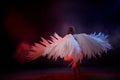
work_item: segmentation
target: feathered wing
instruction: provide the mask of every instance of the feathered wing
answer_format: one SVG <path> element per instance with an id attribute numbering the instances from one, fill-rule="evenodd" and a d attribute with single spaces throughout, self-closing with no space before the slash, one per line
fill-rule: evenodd
<path id="1" fill-rule="evenodd" d="M 58 57 L 63 58 L 68 56 L 72 57 L 75 62 L 79 60 L 80 60 L 84 59 L 82 58 L 86 56 L 89 58 L 92 58 L 90 57 L 97 55 L 95 54 L 102 55 L 100 54 L 104 51 L 108 51 L 106 50 L 111 49 L 111 45 L 108 43 L 107 36 L 106 36 L 102 33 L 96 34 L 98 35 L 94 34 L 89 34 L 91 35 L 83 34 L 69 34 L 64 37 L 63 38 L 59 36 L 59 35 L 55 33 L 53 36 L 49 36 L 51 37 L 51 40 L 47 40 L 43 38 L 41 39 L 43 40 L 39 42 L 41 43 L 35 43 L 35 44 L 32 48 L 27 57 L 28 57 L 28 60 L 31 61 L 35 59 L 36 59 L 41 56 L 46 56 L 47 54 L 48 58 L 48 59 L 52 58 L 56 60 Z"/>
<path id="2" fill-rule="evenodd" d="M 28 60 L 26 61 L 31 61 L 36 59 L 40 57 L 40 56 L 44 56 L 48 54 L 46 53 L 45 52 L 48 47 L 51 49 L 53 49 L 53 48 L 55 45 L 56 44 L 62 39 L 60 36 L 55 33 L 53 36 L 49 36 L 51 37 L 51 40 L 47 40 L 42 37 L 41 39 L 43 40 L 39 42 L 41 43 L 35 43 L 31 48 L 26 58 Z M 52 47 L 52 45 L 53 45 L 53 46 Z M 51 46 L 51 47 L 50 48 L 50 46 Z"/>
<path id="3" fill-rule="evenodd" d="M 28 60 L 31 61 L 35 59 L 36 59 L 41 56 L 46 56 L 47 54 L 48 58 L 48 59 L 52 58 L 56 60 L 58 57 L 63 58 L 67 56 L 72 56 L 74 60 L 74 61 L 78 61 L 79 58 L 77 57 L 81 57 L 80 56 L 79 52 L 80 54 L 81 50 L 78 43 L 77 42 L 71 34 L 67 35 L 64 37 L 63 38 L 59 36 L 59 35 L 55 33 L 53 36 L 49 36 L 51 37 L 51 40 L 46 40 L 43 38 L 42 37 L 42 42 L 38 43 L 35 43 L 35 44 L 32 48 L 27 57 L 28 57 Z"/>
<path id="4" fill-rule="evenodd" d="M 81 46 L 82 53 L 84 57 L 87 56 L 88 58 L 92 58 L 90 57 L 97 55 L 95 54 L 101 55 L 101 54 L 104 50 L 105 52 L 110 49 L 111 49 L 111 45 L 108 43 L 107 36 L 102 33 L 97 34 L 95 33 L 93 34 L 88 35 L 86 34 L 75 34 L 73 35 L 79 44 L 80 48 Z"/>
<path id="5" fill-rule="evenodd" d="M 35 43 L 35 45 L 31 47 L 30 51 L 29 51 L 27 56 L 26 59 L 28 62 L 36 59 L 40 57 L 44 51 L 45 50 L 45 46 L 43 46 L 43 45 L 39 43 Z"/>
<path id="6" fill-rule="evenodd" d="M 52 58 L 51 57 L 56 60 L 58 57 L 63 58 L 69 56 L 70 56 L 75 60 L 73 61 L 78 61 L 79 58 L 77 57 L 81 57 L 80 56 L 79 52 L 80 54 L 81 50 L 78 43 L 77 42 L 71 34 L 67 35 L 64 37 L 60 39 L 59 39 L 56 41 L 53 40 L 53 43 L 51 44 L 47 47 L 46 48 L 45 52 L 41 55 L 48 55 L 48 58 Z"/>

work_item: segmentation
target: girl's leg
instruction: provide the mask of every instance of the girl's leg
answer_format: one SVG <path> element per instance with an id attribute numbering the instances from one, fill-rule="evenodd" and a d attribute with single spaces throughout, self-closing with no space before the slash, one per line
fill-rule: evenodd
<path id="1" fill-rule="evenodd" d="M 80 63 L 78 61 L 76 64 L 76 68 L 77 76 L 77 80 L 80 80 Z"/>
<path id="2" fill-rule="evenodd" d="M 72 69 L 74 74 L 75 80 L 80 80 L 80 67 L 79 62 L 74 62 L 72 65 Z"/>
<path id="3" fill-rule="evenodd" d="M 74 75 L 75 80 L 79 80 L 77 79 L 77 66 L 74 66 L 75 63 L 72 64 L 72 71 L 73 71 L 73 75 Z M 73 66 L 74 66 L 74 67 Z"/>

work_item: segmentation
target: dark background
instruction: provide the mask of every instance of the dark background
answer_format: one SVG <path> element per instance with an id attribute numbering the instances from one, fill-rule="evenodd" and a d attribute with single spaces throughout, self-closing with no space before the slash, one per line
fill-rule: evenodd
<path id="1" fill-rule="evenodd" d="M 1 13 L 0 17 L 1 21 L 0 30 L 1 39 L 0 37 L 1 42 L 0 55 L 1 53 L 0 60 L 0 64 L 2 72 L 6 71 L 10 71 L 18 69 L 27 69 L 46 68 L 63 67 L 67 67 L 68 63 L 69 62 L 64 62 L 61 58 L 56 61 L 52 60 L 48 60 L 46 57 L 42 57 L 36 60 L 29 63 L 24 64 L 20 64 L 14 57 L 14 54 L 16 50 L 16 47 L 24 41 L 29 42 L 27 43 L 32 44 L 39 41 L 41 36 L 42 36 L 48 40 L 49 36 L 56 32 L 61 36 L 63 37 L 66 33 L 67 27 L 72 26 L 74 26 L 76 30 L 76 33 L 84 33 L 103 32 L 109 35 L 109 41 L 113 47 L 113 49 L 107 52 L 109 53 L 105 54 L 101 54 L 103 55 L 100 57 L 89 59 L 83 59 L 83 61 L 81 64 L 82 67 L 86 66 L 99 67 L 120 67 L 119 56 L 120 58 L 120 0 L 68 0 L 50 0 L 46 1 L 36 0 L 32 1 L 18 0 L 14 1 L 12 0 L 6 1 L 8 0 L 4 0 L 1 4 Z"/>

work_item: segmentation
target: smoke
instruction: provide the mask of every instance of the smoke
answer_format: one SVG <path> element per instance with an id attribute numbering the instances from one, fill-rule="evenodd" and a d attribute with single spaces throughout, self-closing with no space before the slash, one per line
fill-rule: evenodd
<path id="1" fill-rule="evenodd" d="M 113 46 L 113 50 L 114 49 L 120 48 L 120 26 L 117 27 L 111 30 L 112 32 L 110 36 L 110 41 Z"/>
<path id="2" fill-rule="evenodd" d="M 16 48 L 14 55 L 14 57 L 19 63 L 24 64 L 26 61 L 27 63 L 27 59 L 26 56 L 30 53 L 28 53 L 30 50 L 31 46 L 28 42 L 24 41 L 20 43 L 19 43 L 17 47 Z"/>
<path id="3" fill-rule="evenodd" d="M 45 38 L 51 35 L 53 34 L 51 33 L 57 32 L 60 36 L 64 36 L 69 26 L 74 26 L 76 33 L 87 33 L 89 34 L 95 32 L 102 32 L 110 36 L 108 37 L 109 39 L 111 45 L 112 43 L 113 48 L 120 48 L 120 30 L 119 25 L 120 27 L 119 20 L 119 10 L 120 6 L 115 6 L 113 2 L 105 1 L 105 3 L 99 4 L 99 1 L 101 0 L 98 0 L 98 2 L 75 0 L 57 0 L 59 1 L 54 1 L 50 3 L 41 5 L 42 4 L 36 3 L 28 3 L 30 4 L 25 6 L 28 6 L 22 11 L 20 11 L 20 9 L 11 8 L 8 10 L 6 10 L 6 16 L 4 20 L 6 31 L 6 32 L 9 36 L 9 37 L 15 41 L 21 41 L 16 50 L 17 56 L 19 57 L 19 55 L 23 53 L 22 50 L 25 51 L 29 49 L 30 45 L 28 42 L 31 41 L 35 41 L 40 37 L 44 37 L 45 35 Z M 24 63 L 24 56 L 22 60 L 22 63 Z M 19 62 L 19 58 L 16 57 L 16 58 Z M 27 19 L 31 19 L 31 22 L 28 20 Z M 24 15 L 24 13 L 27 13 L 27 15 Z M 34 21 L 36 25 L 33 25 Z M 24 7 L 21 5 L 20 5 L 20 6 Z"/>
<path id="4" fill-rule="evenodd" d="M 119 48 L 120 46 L 117 44 L 120 44 L 119 39 L 120 41 L 120 27 L 119 29 L 120 24 L 118 23 L 119 17 L 119 12 L 118 12 L 120 7 L 119 4 L 115 5 L 116 3 L 116 1 L 105 1 L 105 3 L 101 4 L 99 4 L 99 2 L 76 1 L 70 1 L 67 0 L 63 1 L 57 1 L 53 3 L 51 9 L 50 7 L 51 12 L 51 16 L 56 18 L 57 21 L 58 19 L 56 26 L 56 31 L 62 35 L 64 35 L 65 34 L 68 27 L 70 26 L 74 26 L 76 33 L 87 33 L 89 34 L 95 32 L 102 32 L 109 36 L 109 41 L 112 45 L 114 47 Z"/>
<path id="5" fill-rule="evenodd" d="M 32 41 L 36 39 L 37 35 L 37 33 L 35 29 L 33 24 L 27 21 L 27 19 L 25 19 L 24 14 L 22 11 L 16 9 L 11 7 L 11 8 L 6 9 L 6 13 L 4 21 L 6 32 L 7 34 L 12 40 L 17 41 Z"/>

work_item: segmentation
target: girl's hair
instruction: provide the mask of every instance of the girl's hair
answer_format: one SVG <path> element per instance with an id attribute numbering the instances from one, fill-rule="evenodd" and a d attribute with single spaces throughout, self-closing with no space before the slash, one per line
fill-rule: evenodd
<path id="1" fill-rule="evenodd" d="M 73 27 L 68 27 L 67 33 L 65 34 L 74 34 L 75 31 Z"/>

